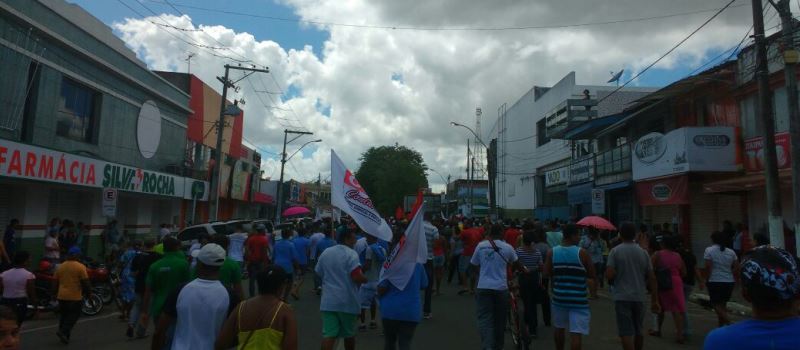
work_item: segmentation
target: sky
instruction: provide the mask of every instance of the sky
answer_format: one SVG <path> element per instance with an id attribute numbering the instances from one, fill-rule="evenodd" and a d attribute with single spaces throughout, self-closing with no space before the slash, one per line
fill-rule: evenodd
<path id="1" fill-rule="evenodd" d="M 238 83 L 240 89 L 233 97 L 246 99 L 244 139 L 261 150 L 265 175 L 278 178 L 284 128 L 307 130 L 315 135 L 301 137 L 286 148 L 290 155 L 308 140 L 323 139 L 320 143 L 311 143 L 286 163 L 286 177 L 302 181 L 330 177 L 330 149 L 334 149 L 350 169 L 357 169 L 360 155 L 372 146 L 401 144 L 419 150 L 430 169 L 428 179 L 434 191 L 442 191 L 448 174 L 455 179 L 465 175 L 467 130 L 449 126 L 451 120 L 474 127 L 476 106 L 483 109 L 482 131 L 484 138 L 497 118 L 496 109 L 503 103 L 512 104 L 533 86 L 550 86 L 574 70 L 579 84 L 605 85 L 612 71 L 626 70 L 621 79 L 625 82 L 670 49 L 723 7 L 729 0 L 542 0 L 538 1 L 486 0 L 240 0 L 223 2 L 206 0 L 67 0 L 81 6 L 109 26 L 151 69 L 187 72 L 186 57 L 192 53 L 191 72 L 216 89 L 222 89 L 215 77 L 222 74 L 224 63 L 269 66 L 270 74 L 254 74 Z M 708 68 L 729 57 L 729 52 L 744 39 L 752 23 L 750 1 L 738 0 L 694 36 L 629 85 L 633 86 L 664 86 L 704 66 Z M 779 20 L 772 10 L 765 13 L 766 27 L 775 32 Z"/>

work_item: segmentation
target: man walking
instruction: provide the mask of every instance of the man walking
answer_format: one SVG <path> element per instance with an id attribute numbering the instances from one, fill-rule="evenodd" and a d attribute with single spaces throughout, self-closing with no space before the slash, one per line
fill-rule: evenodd
<path id="1" fill-rule="evenodd" d="M 425 298 L 423 306 L 423 319 L 432 319 L 432 299 L 434 284 L 430 281 L 434 281 L 433 274 L 434 242 L 435 240 L 439 239 L 439 230 L 430 222 L 431 218 L 431 212 L 425 212 L 424 215 L 423 227 L 426 239 L 427 253 L 427 261 L 425 265 L 426 277 L 429 282 L 425 290 Z"/>
<path id="2" fill-rule="evenodd" d="M 621 225 L 619 233 L 622 243 L 610 251 L 607 264 L 606 277 L 609 281 L 613 281 L 612 297 L 615 303 L 615 308 L 618 331 L 624 350 L 643 350 L 643 325 L 645 314 L 645 302 L 647 298 L 647 290 L 651 290 L 651 312 L 658 312 L 660 307 L 658 302 L 656 278 L 647 252 L 638 245 L 634 240 L 636 236 L 636 229 L 634 223 L 626 222 Z"/>
<path id="3" fill-rule="evenodd" d="M 250 297 L 256 295 L 257 274 L 265 268 L 269 262 L 269 256 L 268 252 L 269 246 L 269 241 L 266 235 L 266 226 L 262 224 L 258 224 L 256 228 L 256 233 L 250 236 L 245 242 L 245 259 L 247 263 L 246 267 L 249 278 L 250 279 L 248 288 Z"/>
<path id="4" fill-rule="evenodd" d="M 134 258 L 131 264 L 131 272 L 135 279 L 134 286 L 135 298 L 129 316 L 129 321 L 128 328 L 126 332 L 127 337 L 132 338 L 135 330 L 136 337 L 141 338 L 145 337 L 147 327 L 147 323 L 141 323 L 139 322 L 142 309 L 147 307 L 143 305 L 147 273 L 151 265 L 160 259 L 160 255 L 154 252 L 155 241 L 151 239 L 144 241 L 144 250 Z"/>
<path id="5" fill-rule="evenodd" d="M 170 344 L 172 350 L 212 350 L 218 334 L 230 311 L 238 302 L 218 280 L 220 267 L 224 264 L 226 252 L 219 244 L 209 243 L 199 250 L 197 254 L 197 278 L 172 292 L 165 302 L 156 326 L 156 330 L 153 337 L 151 349 L 158 350 Z M 174 336 L 169 343 L 166 334 L 168 329 L 174 321 Z"/>
<path id="6" fill-rule="evenodd" d="M 66 261 L 58 266 L 54 276 L 54 289 L 57 290 L 57 298 L 59 305 L 60 318 L 58 330 L 56 334 L 63 344 L 68 344 L 70 340 L 72 330 L 80 317 L 83 303 L 83 297 L 91 292 L 86 266 L 78 261 L 81 253 L 79 248 L 73 247 L 67 252 Z"/>
<path id="7" fill-rule="evenodd" d="M 581 335 L 589 335 L 590 313 L 587 292 L 587 285 L 592 295 L 596 294 L 595 271 L 588 252 L 578 247 L 580 236 L 578 228 L 573 224 L 563 226 L 563 238 L 561 244 L 552 248 L 547 254 L 544 269 L 545 276 L 550 276 L 552 287 L 552 299 L 551 303 L 552 323 L 555 329 L 554 334 L 557 350 L 563 350 L 565 343 L 565 332 L 569 329 L 572 350 L 581 349 Z"/>
<path id="8" fill-rule="evenodd" d="M 367 278 L 363 275 L 358 255 L 353 249 L 356 239 L 354 230 L 346 229 L 339 236 L 338 245 L 325 249 L 319 257 L 315 270 L 322 280 L 322 295 L 320 305 L 320 309 L 322 313 L 323 331 L 322 350 L 333 350 L 337 338 L 344 338 L 344 345 L 346 350 L 355 350 L 355 334 L 356 320 L 360 312 L 360 305 L 358 295 L 358 286 L 367 282 Z"/>
<path id="9" fill-rule="evenodd" d="M 164 253 L 163 257 L 151 265 L 147 273 L 145 284 L 145 290 L 143 307 L 148 308 L 147 311 L 142 313 L 142 323 L 146 324 L 150 316 L 157 323 L 164 304 L 168 296 L 189 280 L 190 276 L 189 264 L 186 259 L 183 253 L 179 251 L 180 243 L 176 238 L 168 236 L 163 240 Z M 167 329 L 165 335 L 167 338 L 166 345 L 171 337 L 172 329 Z"/>
<path id="10" fill-rule="evenodd" d="M 244 244 L 248 237 L 247 233 L 245 232 L 242 224 L 238 222 L 235 226 L 235 232 L 229 235 L 228 234 L 229 243 L 227 251 L 230 259 L 239 264 L 241 270 L 244 265 Z"/>
<path id="11" fill-rule="evenodd" d="M 504 339 L 505 327 L 510 305 L 508 286 L 508 266 L 513 264 L 516 269 L 525 270 L 525 268 L 519 264 L 517 255 L 512 246 L 503 241 L 503 227 L 500 223 L 491 227 L 489 239 L 478 244 L 471 258 L 470 263 L 479 269 L 479 274 L 476 292 L 477 314 L 479 331 L 481 338 L 481 349 L 499 350 L 504 348 Z"/>

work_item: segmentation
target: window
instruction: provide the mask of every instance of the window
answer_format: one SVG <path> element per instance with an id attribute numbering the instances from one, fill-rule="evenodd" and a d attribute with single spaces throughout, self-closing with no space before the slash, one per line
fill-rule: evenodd
<path id="1" fill-rule="evenodd" d="M 98 114 L 99 94 L 96 92 L 67 78 L 63 78 L 61 88 L 61 96 L 56 125 L 56 135 L 79 141 L 92 143 L 94 140 L 94 133 Z"/>
<path id="2" fill-rule="evenodd" d="M 762 132 L 758 126 L 756 110 L 757 102 L 757 95 L 752 95 L 740 101 L 741 125 L 744 139 L 747 139 L 762 136 Z M 772 101 L 774 119 L 775 131 L 777 133 L 788 131 L 789 126 L 789 122 L 787 100 L 785 87 L 781 87 L 773 90 Z"/>
<path id="3" fill-rule="evenodd" d="M 537 146 L 541 146 L 548 143 L 551 139 L 547 137 L 546 124 L 546 118 L 542 118 L 536 125 L 536 130 Z"/>
<path id="4" fill-rule="evenodd" d="M 631 163 L 630 146 L 626 144 L 602 153 L 601 153 L 596 156 L 596 176 L 602 176 L 624 172 L 631 171 Z"/>

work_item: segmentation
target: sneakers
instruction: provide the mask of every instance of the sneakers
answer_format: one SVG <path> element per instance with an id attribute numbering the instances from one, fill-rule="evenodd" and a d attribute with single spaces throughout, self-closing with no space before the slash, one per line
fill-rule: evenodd
<path id="1" fill-rule="evenodd" d="M 425 313 L 423 316 L 424 319 L 428 320 L 432 319 L 432 313 Z"/>

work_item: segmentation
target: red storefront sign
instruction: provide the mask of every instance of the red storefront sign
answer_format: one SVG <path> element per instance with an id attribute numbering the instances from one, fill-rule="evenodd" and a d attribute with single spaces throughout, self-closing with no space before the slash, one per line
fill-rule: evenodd
<path id="1" fill-rule="evenodd" d="M 764 170 L 763 137 L 756 137 L 744 141 L 745 157 L 745 168 L 747 172 L 760 172 Z M 788 168 L 791 166 L 790 135 L 787 132 L 775 134 L 777 164 L 779 169 Z"/>
<path id="2" fill-rule="evenodd" d="M 636 192 L 639 203 L 642 206 L 674 205 L 689 204 L 688 187 L 688 176 L 682 174 L 681 176 L 669 177 L 653 180 L 638 182 L 635 185 Z"/>
<path id="3" fill-rule="evenodd" d="M 253 202 L 265 204 L 272 204 L 273 202 L 273 197 L 270 195 L 259 192 L 255 192 L 254 195 Z"/>

